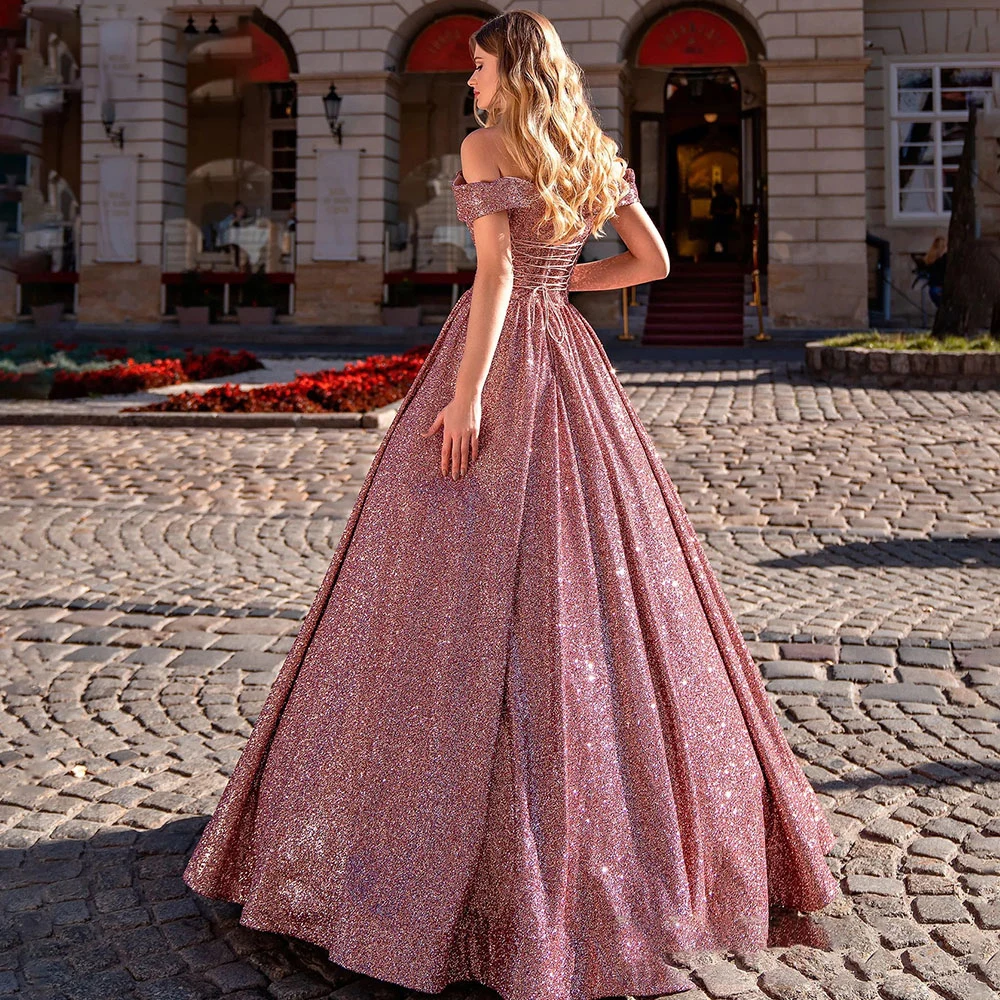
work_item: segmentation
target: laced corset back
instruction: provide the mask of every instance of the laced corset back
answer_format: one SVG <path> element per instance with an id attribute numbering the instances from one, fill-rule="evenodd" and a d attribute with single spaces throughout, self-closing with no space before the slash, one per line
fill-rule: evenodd
<path id="1" fill-rule="evenodd" d="M 467 224 L 475 242 L 473 221 L 480 216 L 503 210 L 508 210 L 515 292 L 541 288 L 565 294 L 569 283 L 571 272 L 588 237 L 587 231 L 560 246 L 546 244 L 535 227 L 543 212 L 542 198 L 534 183 L 524 178 L 507 176 L 492 180 L 468 182 L 459 169 L 452 184 L 459 219 Z M 625 173 L 627 190 L 616 206 L 620 208 L 638 199 L 633 169 L 628 167 Z"/>

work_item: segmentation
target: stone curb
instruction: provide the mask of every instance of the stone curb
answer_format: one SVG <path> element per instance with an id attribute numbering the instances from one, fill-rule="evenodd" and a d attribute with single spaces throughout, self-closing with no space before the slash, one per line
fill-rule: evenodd
<path id="1" fill-rule="evenodd" d="M 984 351 L 953 352 L 941 351 L 895 350 L 860 347 L 831 347 L 818 340 L 805 343 L 805 369 L 811 376 L 833 384 L 886 388 L 916 388 L 946 390 L 973 390 L 1000 388 L 1000 353 Z"/>
<path id="2" fill-rule="evenodd" d="M 78 412 L 54 409 L 48 410 L 40 409 L 21 413 L 0 409 L 0 426 L 101 426 L 188 427 L 241 429 L 302 427 L 313 428 L 343 428 L 347 427 L 386 428 L 390 425 L 398 409 L 399 403 L 395 402 L 375 410 L 356 413 L 345 412 L 323 413 L 225 413 L 203 412 L 95 412 L 82 409 Z"/>

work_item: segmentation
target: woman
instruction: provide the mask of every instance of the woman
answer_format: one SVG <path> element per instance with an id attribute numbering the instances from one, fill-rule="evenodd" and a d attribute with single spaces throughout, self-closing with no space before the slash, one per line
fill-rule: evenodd
<path id="1" fill-rule="evenodd" d="M 948 254 L 946 237 L 937 235 L 934 239 L 930 248 L 924 255 L 923 262 L 923 267 L 927 276 L 928 292 L 931 299 L 935 306 L 940 306 Z"/>
<path id="2" fill-rule="evenodd" d="M 450 314 L 379 448 L 325 578 L 184 877 L 197 892 L 242 903 L 243 924 L 314 941 L 349 969 L 430 993 L 462 979 L 483 982 L 509 1000 L 551 1000 L 679 992 L 692 986 L 667 953 L 765 946 L 771 904 L 818 910 L 839 892 L 823 854 L 835 839 L 770 706 L 758 673 L 679 498 L 592 328 L 567 300 L 567 289 L 614 289 L 666 276 L 667 250 L 638 200 L 633 174 L 594 122 L 580 74 L 545 17 L 516 10 L 489 21 L 472 37 L 473 86 L 486 126 L 465 138 L 453 191 L 479 251 L 475 281 Z M 588 234 L 612 218 L 629 251 L 601 261 L 575 264 Z"/>

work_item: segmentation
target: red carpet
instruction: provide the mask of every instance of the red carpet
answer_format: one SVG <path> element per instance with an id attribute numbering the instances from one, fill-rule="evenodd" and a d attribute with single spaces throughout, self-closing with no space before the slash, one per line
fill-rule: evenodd
<path id="1" fill-rule="evenodd" d="M 642 345 L 702 346 L 707 345 L 741 345 L 743 341 L 744 291 L 744 273 L 741 264 L 726 262 L 695 262 L 684 261 L 673 263 L 668 278 L 652 284 Z"/>

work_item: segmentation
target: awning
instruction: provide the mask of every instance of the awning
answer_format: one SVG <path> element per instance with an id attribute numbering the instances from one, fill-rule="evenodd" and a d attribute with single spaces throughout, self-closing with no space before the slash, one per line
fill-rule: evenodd
<path id="1" fill-rule="evenodd" d="M 0 0 L 0 30 L 12 30 L 16 29 L 21 18 L 21 14 L 22 0 Z"/>

